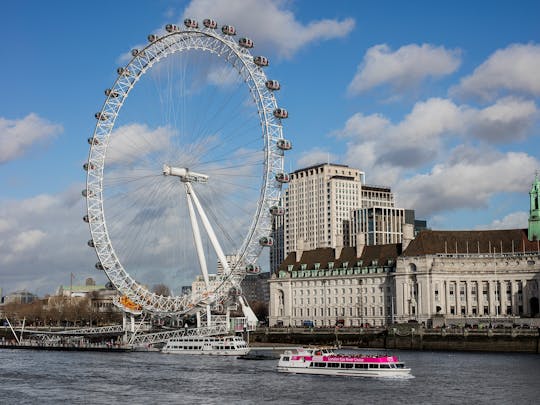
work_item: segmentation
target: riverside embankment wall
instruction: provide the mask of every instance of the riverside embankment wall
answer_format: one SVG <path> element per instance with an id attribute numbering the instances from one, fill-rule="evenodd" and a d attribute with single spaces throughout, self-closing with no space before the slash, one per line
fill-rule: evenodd
<path id="1" fill-rule="evenodd" d="M 492 352 L 505 352 L 540 353 L 540 339 L 538 330 L 469 330 L 465 329 L 447 330 L 410 330 L 406 331 L 388 330 L 350 330 L 344 329 L 330 330 L 289 328 L 277 329 L 267 329 L 250 332 L 250 343 L 255 344 L 322 345 L 331 345 L 337 342 L 343 346 L 352 346 L 363 348 L 415 350 L 479 351 Z"/>

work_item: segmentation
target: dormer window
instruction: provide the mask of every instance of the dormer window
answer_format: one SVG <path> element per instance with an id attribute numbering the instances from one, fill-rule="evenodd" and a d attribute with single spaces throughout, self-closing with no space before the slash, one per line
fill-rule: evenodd
<path id="1" fill-rule="evenodd" d="M 343 268 L 347 268 L 348 266 L 348 262 L 343 262 L 342 266 Z"/>
<path id="2" fill-rule="evenodd" d="M 328 269 L 333 269 L 334 267 L 334 262 L 328 262 Z"/>
<path id="3" fill-rule="evenodd" d="M 373 259 L 372 262 L 372 266 L 377 266 L 378 264 L 378 259 Z"/>
<path id="4" fill-rule="evenodd" d="M 320 263 L 315 263 L 314 265 L 314 269 L 317 270 L 321 269 L 320 268 Z"/>
<path id="5" fill-rule="evenodd" d="M 301 264 L 301 270 L 306 270 L 307 268 L 307 264 Z"/>

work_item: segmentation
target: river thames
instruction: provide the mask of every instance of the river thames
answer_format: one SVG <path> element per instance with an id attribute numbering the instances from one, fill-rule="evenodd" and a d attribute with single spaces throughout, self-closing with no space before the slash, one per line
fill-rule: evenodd
<path id="1" fill-rule="evenodd" d="M 5 403 L 30 404 L 109 404 L 114 403 L 137 404 L 329 404 L 391 404 L 398 403 L 421 404 L 529 404 L 538 403 L 540 396 L 540 355 L 528 354 L 511 354 L 393 351 L 412 369 L 413 379 L 385 379 L 282 374 L 276 371 L 277 360 L 243 360 L 225 357 L 170 355 L 153 352 L 101 353 L 91 352 L 60 352 L 2 349 L 0 353 L 0 402 Z"/>

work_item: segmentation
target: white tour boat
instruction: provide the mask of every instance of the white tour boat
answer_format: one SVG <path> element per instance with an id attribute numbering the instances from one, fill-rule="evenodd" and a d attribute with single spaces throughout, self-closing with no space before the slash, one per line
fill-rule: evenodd
<path id="1" fill-rule="evenodd" d="M 406 368 L 404 364 L 398 360 L 397 356 L 364 355 L 358 354 L 338 354 L 329 349 L 321 348 L 300 348 L 292 351 L 289 350 L 280 355 L 280 359 L 278 365 L 278 371 L 283 372 L 303 374 L 333 375 L 346 376 L 373 377 L 395 377 L 410 376 L 410 368 Z"/>
<path id="2" fill-rule="evenodd" d="M 233 356 L 244 355 L 248 353 L 250 349 L 244 339 L 238 336 L 189 336 L 169 339 L 164 347 L 161 349 L 162 353 L 172 354 L 221 355 L 229 355 Z"/>

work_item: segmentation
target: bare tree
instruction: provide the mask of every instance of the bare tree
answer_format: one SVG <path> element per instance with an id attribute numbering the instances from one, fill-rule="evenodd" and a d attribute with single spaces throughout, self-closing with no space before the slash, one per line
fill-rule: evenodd
<path id="1" fill-rule="evenodd" d="M 157 295 L 166 296 L 170 296 L 171 294 L 170 288 L 166 285 L 162 283 L 160 283 L 153 286 L 152 291 L 154 293 Z"/>

